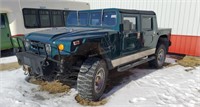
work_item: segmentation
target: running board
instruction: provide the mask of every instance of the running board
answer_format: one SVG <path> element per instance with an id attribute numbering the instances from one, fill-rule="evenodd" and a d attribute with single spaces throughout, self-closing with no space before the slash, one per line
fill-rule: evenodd
<path id="1" fill-rule="evenodd" d="M 155 59 L 155 56 L 153 56 L 148 58 L 142 59 L 133 63 L 131 63 L 127 65 L 120 67 L 118 67 L 117 71 L 120 72 L 122 72 L 134 67 L 140 65 L 149 61 Z"/>

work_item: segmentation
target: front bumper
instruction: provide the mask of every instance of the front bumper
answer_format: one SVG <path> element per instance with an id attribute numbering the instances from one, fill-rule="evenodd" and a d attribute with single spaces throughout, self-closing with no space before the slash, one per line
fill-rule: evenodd
<path id="1" fill-rule="evenodd" d="M 54 66 L 55 68 L 56 64 L 56 63 L 52 61 L 49 60 L 45 57 L 30 53 L 26 52 L 18 52 L 20 53 L 16 53 L 16 55 L 18 59 L 19 64 L 21 65 L 30 67 L 30 71 L 28 71 L 32 73 L 30 74 L 35 74 L 39 76 L 48 75 L 46 74 L 50 73 L 50 70 L 51 72 Z"/>

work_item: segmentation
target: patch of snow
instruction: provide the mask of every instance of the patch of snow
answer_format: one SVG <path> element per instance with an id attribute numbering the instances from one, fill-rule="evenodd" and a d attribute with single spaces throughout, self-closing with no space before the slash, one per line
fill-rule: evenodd
<path id="1" fill-rule="evenodd" d="M 128 73 L 131 74 L 118 78 L 111 81 L 115 81 L 119 84 L 113 86 L 109 91 L 105 93 L 103 97 L 109 101 L 103 106 L 109 107 L 118 106 L 127 106 L 131 107 L 136 106 L 150 106 L 155 107 L 155 106 L 186 107 L 184 106 L 190 107 L 194 106 L 195 107 L 200 107 L 200 67 L 195 67 L 197 68 L 188 72 L 185 71 L 185 67 L 179 65 L 175 65 L 170 67 L 165 67 L 161 69 L 134 68 L 124 73 L 124 74 Z M 28 83 L 24 80 L 25 78 L 22 68 L 11 71 L 6 71 L 0 72 L 0 107 L 60 107 L 64 107 L 68 106 L 77 107 L 82 106 L 76 102 L 75 97 L 78 91 L 73 87 L 69 93 L 53 94 L 48 94 L 47 92 L 43 92 L 39 91 L 38 86 L 33 84 Z M 174 63 L 173 59 L 167 58 L 170 63 Z M 4 59 L 5 62 L 8 59 Z"/>
<path id="2" fill-rule="evenodd" d="M 130 100 L 130 103 L 136 103 L 141 101 L 145 101 L 147 99 L 145 98 L 140 97 L 138 98 L 132 98 L 134 99 Z"/>
<path id="3" fill-rule="evenodd" d="M 15 56 L 8 56 L 10 57 L 6 57 L 0 58 L 0 64 L 4 64 L 8 63 L 17 62 L 17 57 Z"/>

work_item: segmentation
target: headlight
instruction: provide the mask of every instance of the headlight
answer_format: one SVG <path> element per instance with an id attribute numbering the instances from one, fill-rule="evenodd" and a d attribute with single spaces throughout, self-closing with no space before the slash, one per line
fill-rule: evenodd
<path id="1" fill-rule="evenodd" d="M 25 39 L 25 47 L 28 48 L 30 47 L 30 43 L 28 39 Z"/>
<path id="2" fill-rule="evenodd" d="M 49 55 L 51 52 L 51 45 L 49 44 L 45 44 L 46 51 Z"/>

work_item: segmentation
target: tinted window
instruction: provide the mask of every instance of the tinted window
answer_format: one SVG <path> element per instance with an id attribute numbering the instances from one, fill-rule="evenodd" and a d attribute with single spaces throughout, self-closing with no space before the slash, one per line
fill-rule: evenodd
<path id="1" fill-rule="evenodd" d="M 90 21 L 90 25 L 94 26 L 98 26 L 101 25 L 101 12 L 95 12 L 91 13 Z"/>
<path id="2" fill-rule="evenodd" d="M 5 28 L 5 19 L 3 15 L 1 13 L 1 22 L 0 22 L 1 24 L 0 28 Z"/>
<path id="3" fill-rule="evenodd" d="M 88 25 L 88 13 L 79 13 L 79 25 Z"/>
<path id="4" fill-rule="evenodd" d="M 40 23 L 41 27 L 50 27 L 50 15 L 48 10 L 41 10 L 39 11 L 39 15 Z"/>
<path id="5" fill-rule="evenodd" d="M 38 23 L 37 19 L 38 21 L 37 16 L 37 10 L 27 9 L 29 10 L 23 10 L 24 18 L 25 27 L 30 28 L 38 27 Z"/>
<path id="6" fill-rule="evenodd" d="M 77 18 L 77 12 L 70 12 L 67 19 L 67 25 L 78 25 Z"/>
<path id="7" fill-rule="evenodd" d="M 54 27 L 58 27 L 63 25 L 62 11 L 52 11 L 52 26 Z"/>
<path id="8" fill-rule="evenodd" d="M 115 11 L 112 11 L 108 12 L 104 12 L 103 17 L 103 25 L 108 26 L 112 26 L 116 24 L 116 20 L 117 16 Z"/>
<path id="9" fill-rule="evenodd" d="M 142 29 L 145 30 L 152 30 L 153 29 L 153 25 L 152 21 L 153 23 L 153 18 L 151 17 L 143 17 L 142 20 Z"/>

